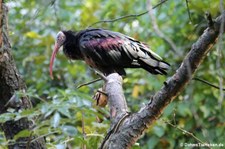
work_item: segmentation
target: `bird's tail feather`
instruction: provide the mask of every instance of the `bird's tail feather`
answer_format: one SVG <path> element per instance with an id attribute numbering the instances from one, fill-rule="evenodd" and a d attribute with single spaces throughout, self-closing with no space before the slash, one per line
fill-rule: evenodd
<path id="1" fill-rule="evenodd" d="M 148 59 L 144 58 L 140 58 L 138 62 L 140 64 L 140 68 L 141 67 L 147 71 L 153 74 L 158 74 L 165 75 L 167 74 L 167 70 L 168 70 L 170 66 L 167 62 L 160 60 L 153 59 L 149 58 Z"/>

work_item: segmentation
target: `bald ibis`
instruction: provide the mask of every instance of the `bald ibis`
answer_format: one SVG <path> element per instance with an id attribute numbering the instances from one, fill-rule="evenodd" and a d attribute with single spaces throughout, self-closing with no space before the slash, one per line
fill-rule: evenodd
<path id="1" fill-rule="evenodd" d="M 165 74 L 169 67 L 169 64 L 161 59 L 157 54 L 150 50 L 149 46 L 135 39 L 120 33 L 107 30 L 103 29 L 86 29 L 78 32 L 70 31 L 60 31 L 57 35 L 54 50 L 51 57 L 49 70 L 51 78 L 53 78 L 52 69 L 55 57 L 61 46 L 63 46 L 63 51 L 66 56 L 70 59 L 75 60 L 83 60 L 91 67 L 100 71 L 106 75 L 116 72 L 121 75 L 126 75 L 124 68 L 142 68 L 147 71 L 153 74 Z"/>

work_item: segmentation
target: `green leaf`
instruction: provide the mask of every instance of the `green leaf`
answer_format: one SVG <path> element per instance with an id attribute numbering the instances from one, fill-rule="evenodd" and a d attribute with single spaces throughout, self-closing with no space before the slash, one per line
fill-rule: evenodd
<path id="1" fill-rule="evenodd" d="M 60 120 L 61 118 L 59 113 L 57 112 L 55 112 L 55 113 L 52 120 L 52 126 L 55 128 L 59 126 Z"/>
<path id="2" fill-rule="evenodd" d="M 19 132 L 19 133 L 14 136 L 14 140 L 17 140 L 18 138 L 29 137 L 32 131 L 25 129 L 27 130 L 23 130 Z"/>
<path id="3" fill-rule="evenodd" d="M 203 117 L 205 118 L 209 116 L 210 112 L 210 110 L 205 106 L 200 106 L 200 109 L 203 113 Z"/>
<path id="4" fill-rule="evenodd" d="M 68 108 L 64 106 L 58 109 L 58 111 L 63 115 L 69 118 L 71 118 L 71 116 Z"/>
<path id="5" fill-rule="evenodd" d="M 164 135 L 165 131 L 163 127 L 158 126 L 154 126 L 153 129 L 154 133 L 159 137 L 162 137 Z"/>
<path id="6" fill-rule="evenodd" d="M 61 126 L 63 127 L 61 128 L 64 133 L 70 136 L 74 136 L 77 135 L 77 131 L 78 132 L 76 128 L 72 126 L 66 125 L 65 126 Z"/>
<path id="7" fill-rule="evenodd" d="M 151 136 L 147 143 L 148 147 L 148 149 L 154 149 L 158 142 L 159 142 L 159 138 L 154 135 L 152 135 L 152 138 Z"/>
<path id="8" fill-rule="evenodd" d="M 48 109 L 50 110 L 45 112 L 48 112 L 44 114 L 44 116 L 45 118 L 51 115 L 55 110 L 56 109 Z"/>
<path id="9" fill-rule="evenodd" d="M 0 123 L 3 123 L 7 121 L 12 120 L 15 118 L 16 114 L 14 113 L 3 113 L 5 114 L 1 114 L 0 117 Z"/>
<path id="10" fill-rule="evenodd" d="M 183 116 L 189 116 L 187 115 L 191 116 L 192 114 L 190 110 L 189 104 L 185 101 L 183 101 L 183 102 L 178 104 L 178 106 L 177 110 L 179 113 L 180 114 Z"/>

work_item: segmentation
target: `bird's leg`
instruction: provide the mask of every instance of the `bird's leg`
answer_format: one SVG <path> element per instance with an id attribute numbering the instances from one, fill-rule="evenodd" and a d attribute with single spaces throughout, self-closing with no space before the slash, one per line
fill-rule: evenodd
<path id="1" fill-rule="evenodd" d="M 96 101 L 96 105 L 101 107 L 105 107 L 107 103 L 108 99 L 107 95 L 108 96 L 106 92 L 105 91 L 105 83 L 102 88 L 98 89 L 96 94 L 95 94 L 93 99 L 97 100 Z M 107 80 L 105 75 L 100 72 L 96 70 L 95 69 L 95 73 L 98 75 L 105 81 Z"/>
<path id="2" fill-rule="evenodd" d="M 103 85 L 103 87 L 97 90 L 97 91 L 93 97 L 93 99 L 97 100 L 96 101 L 96 105 L 101 107 L 105 107 L 105 106 L 107 103 L 107 93 L 105 91 L 105 85 Z M 106 81 L 107 80 L 105 75 L 97 70 L 93 68 L 92 68 L 95 72 L 96 74 L 100 76 L 102 80 Z"/>
<path id="3" fill-rule="evenodd" d="M 101 77 L 103 79 L 101 80 L 107 81 L 107 80 L 106 76 L 102 73 L 94 69 L 95 73 Z"/>
<path id="4" fill-rule="evenodd" d="M 92 68 L 97 75 L 101 77 L 99 78 L 89 82 L 78 85 L 77 88 L 78 89 L 84 86 L 87 86 L 88 85 L 99 81 L 102 80 L 106 81 L 106 76 L 104 74 L 93 68 Z"/>

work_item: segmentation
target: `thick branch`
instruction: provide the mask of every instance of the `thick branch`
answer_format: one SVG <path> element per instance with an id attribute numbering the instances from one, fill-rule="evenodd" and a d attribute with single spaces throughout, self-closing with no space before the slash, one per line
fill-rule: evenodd
<path id="1" fill-rule="evenodd" d="M 19 74 L 12 56 L 10 43 L 8 39 L 7 18 L 7 12 L 8 10 L 6 6 L 1 3 L 3 9 L 1 14 L 2 18 L 2 27 L 1 25 L 2 33 L 1 35 L 2 43 L 0 51 L 0 114 L 6 112 L 8 108 L 11 108 L 17 110 L 21 110 L 32 107 L 31 103 L 28 97 L 24 95 L 19 99 L 15 95 L 16 91 L 20 91 L 25 92 L 26 90 L 26 86 L 22 78 Z M 30 142 L 31 140 L 36 138 L 36 136 L 24 137 L 19 138 L 14 142 L 9 140 L 13 140 L 15 135 L 19 133 L 21 131 L 26 129 L 30 130 L 34 125 L 32 121 L 27 118 L 23 118 L 21 119 L 16 121 L 12 120 L 6 122 L 2 124 L 0 124 L 0 128 L 4 131 L 5 136 L 8 141 L 9 145 L 8 146 L 9 149 L 22 148 L 38 149 L 42 149 L 46 148 L 45 145 L 44 140 L 43 138 L 39 138 L 32 142 Z"/>
<path id="2" fill-rule="evenodd" d="M 117 74 L 118 73 L 113 73 L 106 77 L 106 83 L 105 90 L 108 96 L 108 101 L 110 109 L 110 116 L 111 124 L 110 129 L 103 142 L 100 148 L 106 148 L 104 144 L 108 144 L 108 141 L 112 135 L 118 131 L 118 129 L 128 115 L 128 110 L 126 101 L 124 95 L 122 85 L 122 77 Z"/>
<path id="3" fill-rule="evenodd" d="M 201 36 L 196 43 L 193 44 L 191 50 L 184 59 L 181 65 L 176 72 L 169 80 L 165 82 L 165 86 L 164 86 L 153 96 L 148 104 L 138 112 L 133 114 L 125 119 L 118 129 L 115 133 L 111 134 L 111 136 L 105 144 L 104 148 L 115 148 L 119 149 L 130 148 L 137 140 L 141 135 L 161 114 L 163 110 L 169 103 L 175 99 L 184 88 L 191 79 L 196 70 L 203 60 L 209 51 L 216 42 L 218 38 L 220 29 L 221 26 L 225 26 L 225 22 L 222 20 L 225 20 L 225 12 L 216 19 L 213 26 L 207 28 Z M 117 99 L 112 99 L 115 100 Z"/>
<path id="4" fill-rule="evenodd" d="M 122 77 L 115 73 L 110 75 L 107 78 L 106 91 L 108 95 L 108 99 L 110 110 L 110 118 L 111 122 L 114 122 L 116 117 L 117 118 L 120 117 L 126 113 L 127 113 L 127 104 L 123 93 L 122 84 Z"/>

